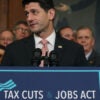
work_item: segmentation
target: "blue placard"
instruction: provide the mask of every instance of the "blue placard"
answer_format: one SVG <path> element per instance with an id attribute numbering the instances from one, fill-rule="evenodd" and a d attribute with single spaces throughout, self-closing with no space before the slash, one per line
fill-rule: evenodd
<path id="1" fill-rule="evenodd" d="M 41 68 L 25 67 L 17 67 L 11 68 L 13 67 L 6 67 L 8 68 L 1 67 L 0 70 L 0 100 L 100 100 L 100 69 L 98 68 L 78 68 L 73 67 L 67 68 L 69 67 L 63 68 L 43 68 L 39 69 Z"/>

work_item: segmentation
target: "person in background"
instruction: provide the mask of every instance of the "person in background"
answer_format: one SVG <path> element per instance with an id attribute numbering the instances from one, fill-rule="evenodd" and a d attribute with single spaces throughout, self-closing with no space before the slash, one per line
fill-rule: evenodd
<path id="1" fill-rule="evenodd" d="M 19 40 L 30 36 L 31 34 L 31 32 L 28 25 L 26 21 L 18 21 L 13 27 L 13 31 L 15 35 L 17 41 L 18 40 Z"/>
<path id="2" fill-rule="evenodd" d="M 98 50 L 100 54 L 100 0 L 66 0 L 62 1 L 58 0 L 55 0 L 53 1 L 58 2 L 56 6 L 55 7 L 58 11 L 63 12 L 68 14 L 72 14 L 71 13 L 79 11 L 84 9 L 92 5 L 93 4 L 95 4 L 95 8 L 94 6 L 95 12 L 94 11 L 95 16 L 94 14 L 94 20 L 93 25 L 94 23 L 95 32 L 96 36 L 95 34 L 96 43 L 95 46 L 96 50 Z M 58 19 L 59 21 L 60 19 L 61 21 L 60 20 L 60 25 L 58 22 L 57 26 L 61 27 L 59 26 L 64 24 L 62 23 L 65 23 L 65 20 L 64 22 L 62 18 L 62 20 L 61 19 L 61 17 L 60 16 L 63 14 L 60 14 L 60 15 Z M 71 4 L 67 4 L 66 1 L 70 1 L 70 2 L 74 1 L 72 2 L 77 1 L 77 3 Z M 86 17 L 87 16 L 83 17 L 86 18 Z M 66 19 L 64 17 L 64 20 Z M 87 11 L 88 13 L 88 10 Z M 69 23 L 68 24 L 69 26 Z"/>
<path id="3" fill-rule="evenodd" d="M 74 41 L 74 34 L 73 29 L 69 26 L 64 26 L 66 27 L 62 27 L 59 31 L 60 34 L 63 38 Z"/>
<path id="4" fill-rule="evenodd" d="M 2 65 L 9 66 L 34 66 L 45 67 L 45 65 L 44 63 L 40 63 L 36 64 L 37 58 L 37 56 L 35 60 L 34 55 L 34 51 L 38 49 L 35 48 L 39 48 L 39 50 L 41 49 L 44 59 L 45 57 L 44 61 L 45 63 L 45 58 L 49 62 L 47 66 L 51 67 L 50 66 L 50 64 L 51 62 L 55 64 L 55 65 L 53 65 L 58 67 L 61 66 L 87 66 L 87 62 L 85 57 L 84 50 L 82 46 L 76 43 L 63 38 L 55 32 L 54 26 L 53 24 L 55 16 L 55 10 L 54 5 L 52 0 L 22 0 L 22 5 L 23 3 L 24 10 L 26 17 L 27 22 L 33 34 L 30 37 L 22 39 L 23 40 L 16 41 L 10 45 L 8 46 L 7 46 L 5 54 L 2 61 Z M 50 57 L 51 52 L 54 52 L 54 56 L 53 59 L 48 59 L 46 58 Z M 39 57 L 40 60 L 41 56 L 41 54 Z M 38 56 L 37 52 L 36 53 Z M 46 54 L 48 53 L 49 55 Z M 55 58 L 56 55 L 56 60 Z M 34 64 L 35 61 L 35 66 Z M 44 66 L 39 66 L 42 65 Z M 56 64 L 54 63 L 58 63 Z M 57 59 L 57 62 L 56 61 Z"/>
<path id="5" fill-rule="evenodd" d="M 77 29 L 75 34 L 76 42 L 80 44 L 84 47 L 85 56 L 88 62 L 91 66 L 100 66 L 100 54 L 96 51 L 94 47 L 95 45 L 95 38 L 93 30 L 89 27 L 87 26 L 82 26 Z"/>
<path id="6" fill-rule="evenodd" d="M 8 29 L 4 29 L 6 30 L 2 30 L 0 33 L 0 44 L 6 47 L 6 46 L 14 41 L 15 37 L 14 33 L 10 30 Z"/>
<path id="7" fill-rule="evenodd" d="M 1 63 L 1 62 L 5 52 L 5 47 L 1 45 L 0 46 L 0 65 Z"/>

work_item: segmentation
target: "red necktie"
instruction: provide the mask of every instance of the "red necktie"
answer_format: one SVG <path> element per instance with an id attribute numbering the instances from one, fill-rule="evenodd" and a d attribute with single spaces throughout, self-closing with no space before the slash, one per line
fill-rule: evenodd
<path id="1" fill-rule="evenodd" d="M 48 41 L 46 40 L 41 40 L 42 46 L 43 44 L 42 49 L 42 56 L 45 56 L 48 51 L 48 46 L 47 48 Z M 39 64 L 40 67 L 44 67 L 44 61 L 42 59 L 40 66 Z"/>

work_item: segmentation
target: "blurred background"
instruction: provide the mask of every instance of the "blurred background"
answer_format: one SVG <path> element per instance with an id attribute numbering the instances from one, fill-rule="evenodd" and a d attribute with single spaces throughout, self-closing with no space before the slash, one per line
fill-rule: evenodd
<path id="1" fill-rule="evenodd" d="M 96 46 L 95 46 L 98 51 L 100 52 L 100 45 L 99 47 L 100 39 L 100 0 L 54 0 L 55 7 L 60 8 L 55 10 L 57 10 L 57 12 L 56 17 L 54 25 L 55 25 L 57 31 L 58 30 L 62 27 L 68 25 L 72 27 L 73 27 L 74 30 L 78 28 L 79 26 L 83 25 L 87 25 L 93 28 L 94 31 L 96 36 Z M 22 0 L 0 0 L 0 30 L 7 28 L 10 28 L 11 29 L 16 22 L 20 20 L 25 20 L 24 10 L 21 3 Z M 64 6 L 65 7 L 67 6 L 68 9 L 64 9 L 63 11 Z"/>

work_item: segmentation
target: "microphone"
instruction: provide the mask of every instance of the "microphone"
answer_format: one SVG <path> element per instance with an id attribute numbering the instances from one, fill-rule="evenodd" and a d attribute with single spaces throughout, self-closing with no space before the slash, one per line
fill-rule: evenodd
<path id="1" fill-rule="evenodd" d="M 58 56 L 57 54 L 54 50 L 50 52 L 49 57 L 49 66 L 58 66 L 59 65 Z"/>
<path id="2" fill-rule="evenodd" d="M 39 66 L 41 62 L 41 57 L 42 53 L 41 49 L 37 48 L 33 50 L 33 54 L 32 63 L 33 66 Z"/>
<path id="3" fill-rule="evenodd" d="M 49 56 L 48 58 L 48 52 L 46 52 L 46 54 L 44 58 L 44 66 L 48 66 L 49 64 L 49 59 L 48 61 Z"/>

